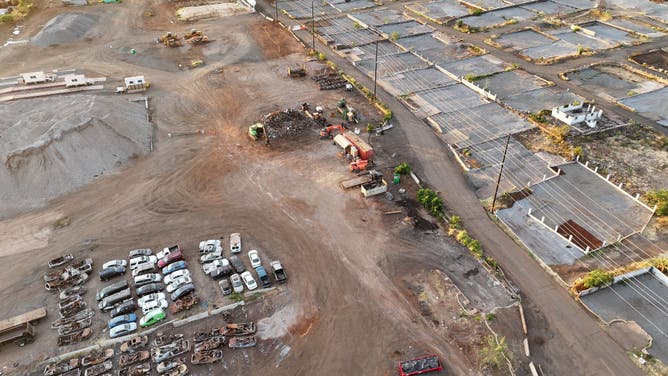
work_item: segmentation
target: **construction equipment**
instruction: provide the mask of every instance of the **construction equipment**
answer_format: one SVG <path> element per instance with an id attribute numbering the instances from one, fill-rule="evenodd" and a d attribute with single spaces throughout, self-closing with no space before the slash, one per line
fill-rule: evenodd
<path id="1" fill-rule="evenodd" d="M 372 160 L 367 160 L 359 158 L 358 158 L 354 160 L 349 164 L 349 168 L 351 172 L 357 173 L 361 171 L 367 170 L 373 167 L 375 165 L 374 164 Z"/>
<path id="2" fill-rule="evenodd" d="M 321 129 L 320 134 L 320 138 L 323 139 L 331 139 L 334 137 L 332 134 L 333 131 L 338 129 L 341 133 L 345 132 L 345 128 L 342 124 L 338 124 L 336 125 L 331 125 Z"/>
<path id="3" fill-rule="evenodd" d="M 9 342 L 13 342 L 21 347 L 33 341 L 35 333 L 33 323 L 47 315 L 46 308 L 42 307 L 15 317 L 0 321 L 0 344 Z"/>
<path id="4" fill-rule="evenodd" d="M 157 42 L 169 47 L 178 47 L 182 46 L 182 44 L 177 35 L 170 32 L 167 32 L 166 34 L 158 38 Z"/>
<path id="5" fill-rule="evenodd" d="M 303 112 L 310 118 L 317 122 L 319 124 L 324 126 L 327 122 L 324 116 L 324 108 L 321 106 L 316 106 L 315 111 L 316 112 L 310 112 L 310 107 L 308 103 L 302 103 L 301 107 Z"/>
<path id="6" fill-rule="evenodd" d="M 337 103 L 337 109 L 339 113 L 341 113 L 343 119 L 351 123 L 359 123 L 359 115 L 355 109 L 347 105 L 346 99 L 342 98 Z"/>
<path id="7" fill-rule="evenodd" d="M 300 66 L 302 67 L 288 67 L 288 76 L 292 78 L 295 78 L 302 77 L 306 76 L 306 70 L 305 65 Z"/>
<path id="8" fill-rule="evenodd" d="M 365 198 L 387 192 L 387 182 L 383 178 L 383 174 L 375 170 L 371 170 L 370 173 L 372 179 L 371 182 L 363 184 L 361 187 L 361 191 Z"/>
<path id="9" fill-rule="evenodd" d="M 204 35 L 202 31 L 196 29 L 192 29 L 184 35 L 184 39 L 187 43 L 194 44 L 201 44 L 209 42 L 209 38 L 205 35 Z"/>
<path id="10" fill-rule="evenodd" d="M 264 125 L 261 123 L 256 123 L 252 125 L 249 128 L 248 134 L 251 139 L 255 141 L 262 137 L 266 137 L 266 135 L 264 131 Z"/>

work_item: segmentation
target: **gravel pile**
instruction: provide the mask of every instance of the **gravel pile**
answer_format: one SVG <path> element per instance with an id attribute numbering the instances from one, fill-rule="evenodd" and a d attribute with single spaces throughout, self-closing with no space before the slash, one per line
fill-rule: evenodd
<path id="1" fill-rule="evenodd" d="M 307 129 L 316 128 L 320 128 L 319 124 L 304 114 L 303 111 L 296 109 L 288 109 L 283 111 L 271 113 L 267 115 L 262 119 L 267 137 L 272 140 L 287 136 L 293 136 L 298 134 Z"/>
<path id="2" fill-rule="evenodd" d="M 66 44 L 78 41 L 86 36 L 90 33 L 92 28 L 98 23 L 100 16 L 92 14 L 70 13 L 66 14 L 61 14 L 49 20 L 39 32 L 35 36 L 31 38 L 31 43 L 38 46 L 48 46 L 62 44 Z"/>

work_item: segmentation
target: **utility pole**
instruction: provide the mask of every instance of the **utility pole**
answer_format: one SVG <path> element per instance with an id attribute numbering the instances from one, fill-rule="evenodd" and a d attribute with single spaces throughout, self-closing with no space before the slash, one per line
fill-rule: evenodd
<path id="1" fill-rule="evenodd" d="M 492 205 L 492 209 L 491 210 L 493 214 L 497 197 L 498 190 L 504 167 L 506 156 L 507 151 L 511 135 L 509 134 L 508 134 L 505 145 L 501 164 L 500 169 L 496 183 Z"/>
<path id="2" fill-rule="evenodd" d="M 274 0 L 275 2 L 275 21 L 278 22 L 279 22 L 278 17 L 278 0 Z"/>
<path id="3" fill-rule="evenodd" d="M 316 51 L 315 46 L 315 27 L 314 8 L 314 1 L 312 0 L 312 48 L 314 52 Z"/>
<path id="4" fill-rule="evenodd" d="M 374 74 L 374 83 L 373 94 L 374 100 L 376 97 L 377 79 L 378 63 L 377 65 L 378 55 L 378 49 L 379 41 L 377 38 L 375 45 L 375 55 Z"/>

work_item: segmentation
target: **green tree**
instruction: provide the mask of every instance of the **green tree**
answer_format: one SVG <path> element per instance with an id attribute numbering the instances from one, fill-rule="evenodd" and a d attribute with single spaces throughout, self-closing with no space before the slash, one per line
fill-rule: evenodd
<path id="1" fill-rule="evenodd" d="M 395 166 L 394 172 L 397 174 L 404 175 L 408 175 L 411 171 L 411 169 L 409 165 L 405 162 L 402 163 L 396 167 Z"/>

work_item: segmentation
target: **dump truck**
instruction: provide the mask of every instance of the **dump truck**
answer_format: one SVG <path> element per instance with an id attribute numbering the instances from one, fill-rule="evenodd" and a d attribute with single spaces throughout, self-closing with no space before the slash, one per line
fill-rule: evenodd
<path id="1" fill-rule="evenodd" d="M 46 307 L 42 307 L 17 316 L 0 321 L 0 344 L 12 342 L 21 347 L 33 341 L 35 335 L 34 324 L 47 315 Z"/>

